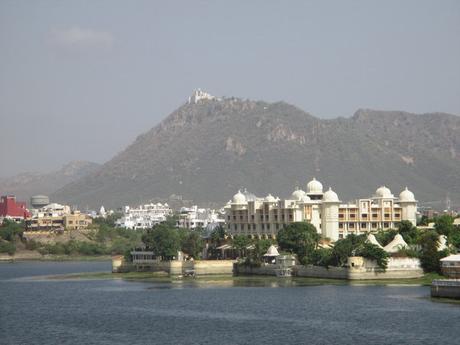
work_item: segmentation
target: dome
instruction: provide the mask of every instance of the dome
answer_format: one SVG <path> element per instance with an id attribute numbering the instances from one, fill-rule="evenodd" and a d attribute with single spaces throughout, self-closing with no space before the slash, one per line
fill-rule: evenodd
<path id="1" fill-rule="evenodd" d="M 303 203 L 311 201 L 310 197 L 309 196 L 305 194 L 302 199 L 302 202 L 305 202 Z"/>
<path id="2" fill-rule="evenodd" d="M 297 188 L 292 194 L 291 197 L 291 199 L 298 201 L 302 200 L 306 193 L 302 190 Z"/>
<path id="3" fill-rule="evenodd" d="M 390 189 L 385 186 L 382 186 L 378 188 L 375 193 L 375 196 L 381 198 L 392 198 L 394 197 Z"/>
<path id="4" fill-rule="evenodd" d="M 405 190 L 402 191 L 399 196 L 400 201 L 405 202 L 415 202 L 414 194 L 406 187 Z"/>
<path id="5" fill-rule="evenodd" d="M 323 185 L 318 181 L 314 178 L 307 184 L 307 193 L 310 194 L 322 194 L 323 192 Z"/>
<path id="6" fill-rule="evenodd" d="M 270 194 L 269 193 L 265 199 L 265 202 L 276 202 L 276 199 Z"/>
<path id="7" fill-rule="evenodd" d="M 324 193 L 323 197 L 323 201 L 326 202 L 339 202 L 338 196 L 330 187 L 329 190 Z"/>
<path id="8" fill-rule="evenodd" d="M 247 202 L 248 201 L 254 201 L 258 198 L 255 195 L 255 194 L 248 192 L 247 189 L 243 189 L 245 190 L 241 193 L 245 196 Z"/>
<path id="9" fill-rule="evenodd" d="M 234 204 L 245 204 L 246 202 L 246 197 L 240 192 L 242 191 L 238 191 L 233 197 L 232 202 Z"/>

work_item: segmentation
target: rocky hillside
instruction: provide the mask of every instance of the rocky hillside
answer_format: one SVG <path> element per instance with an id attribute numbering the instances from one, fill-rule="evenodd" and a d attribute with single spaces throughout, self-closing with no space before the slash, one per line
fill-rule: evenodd
<path id="1" fill-rule="evenodd" d="M 199 202 L 226 202 L 241 186 L 263 197 L 269 192 L 286 198 L 297 185 L 302 186 L 315 175 L 326 187 L 332 186 L 344 202 L 356 197 L 370 196 L 379 185 L 386 184 L 397 194 L 406 184 L 422 202 L 445 200 L 447 191 L 454 204 L 460 202 L 460 116 L 438 113 L 418 115 L 404 112 L 359 110 L 351 117 L 323 121 L 285 102 L 271 103 L 233 99 L 205 100 L 181 106 L 158 125 L 137 138 L 135 142 L 96 171 L 66 186 L 55 193 L 55 198 L 74 204 L 98 206 L 102 204 L 114 207 L 156 198 L 165 199 L 174 194 Z"/>
<path id="2" fill-rule="evenodd" d="M 6 178 L 0 178 L 0 195 L 9 194 L 17 195 L 16 196 L 18 200 L 29 201 L 30 197 L 34 195 L 41 194 L 48 195 L 68 184 L 79 179 L 88 174 L 98 169 L 100 165 L 96 163 L 84 161 L 74 161 L 65 165 L 59 170 L 48 173 L 24 173 Z"/>

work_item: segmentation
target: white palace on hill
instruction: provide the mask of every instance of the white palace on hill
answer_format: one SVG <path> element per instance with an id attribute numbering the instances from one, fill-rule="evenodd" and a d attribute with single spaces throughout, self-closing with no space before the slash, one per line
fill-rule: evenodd
<path id="1" fill-rule="evenodd" d="M 352 203 L 342 203 L 335 192 L 331 188 L 323 193 L 323 185 L 314 178 L 307 185 L 306 192 L 300 189 L 295 190 L 289 199 L 276 198 L 270 194 L 264 198 L 259 198 L 245 191 L 240 191 L 225 205 L 227 229 L 230 235 L 244 235 L 261 238 L 275 238 L 278 231 L 286 224 L 304 221 L 313 224 L 319 233 L 333 241 L 346 236 L 351 233 L 357 234 L 384 229 L 395 228 L 400 221 L 407 220 L 416 225 L 417 202 L 412 192 L 406 188 L 396 198 L 391 192 L 389 188 L 382 186 L 377 189 L 373 197 L 360 199 Z"/>

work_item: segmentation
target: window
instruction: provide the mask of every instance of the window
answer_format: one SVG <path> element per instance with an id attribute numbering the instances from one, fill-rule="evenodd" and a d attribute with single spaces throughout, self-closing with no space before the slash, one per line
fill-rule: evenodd
<path id="1" fill-rule="evenodd" d="M 349 227 L 350 229 L 354 229 L 354 223 L 349 223 Z"/>
<path id="2" fill-rule="evenodd" d="M 384 228 L 388 228 L 389 227 L 389 223 L 385 222 L 383 225 Z"/>
<path id="3" fill-rule="evenodd" d="M 350 214 L 350 218 L 355 218 L 355 214 Z"/>
<path id="4" fill-rule="evenodd" d="M 343 214 L 339 214 L 339 218 L 341 219 L 345 217 L 344 216 Z"/>
<path id="5" fill-rule="evenodd" d="M 339 223 L 339 229 L 343 229 L 343 223 Z"/>
<path id="6" fill-rule="evenodd" d="M 361 214 L 362 219 L 363 218 L 367 218 L 369 216 L 366 214 Z"/>
<path id="7" fill-rule="evenodd" d="M 389 218 L 390 216 L 390 214 L 389 213 L 385 213 L 384 216 L 385 218 Z"/>
<path id="8" fill-rule="evenodd" d="M 361 223 L 361 228 L 363 229 L 367 228 L 367 224 L 365 223 Z"/>

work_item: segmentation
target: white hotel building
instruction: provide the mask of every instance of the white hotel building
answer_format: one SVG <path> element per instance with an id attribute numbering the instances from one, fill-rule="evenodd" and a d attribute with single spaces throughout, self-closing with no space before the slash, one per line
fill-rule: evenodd
<path id="1" fill-rule="evenodd" d="M 261 238 L 276 238 L 276 234 L 284 225 L 295 222 L 308 222 L 314 225 L 319 233 L 333 241 L 345 237 L 350 233 L 359 234 L 377 230 L 395 228 L 400 221 L 407 220 L 416 225 L 417 202 L 412 192 L 406 188 L 399 194 L 399 198 L 395 197 L 387 187 L 382 186 L 377 189 L 373 197 L 358 199 L 352 203 L 342 203 L 335 192 L 331 188 L 323 194 L 323 185 L 314 178 L 307 185 L 306 192 L 299 189 L 295 190 L 289 199 L 276 198 L 270 194 L 264 198 L 259 198 L 246 192 L 239 192 L 225 205 L 227 230 L 230 235 L 244 235 Z"/>
<path id="2" fill-rule="evenodd" d="M 125 206 L 123 212 L 123 216 L 114 223 L 118 227 L 123 227 L 129 229 L 142 229 L 151 228 L 155 225 L 165 221 L 167 217 L 172 215 L 172 210 L 166 202 L 165 204 L 159 203 L 151 203 L 149 204 L 141 205 L 136 208 L 132 208 L 129 206 Z"/>

